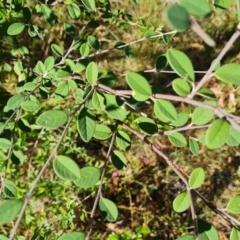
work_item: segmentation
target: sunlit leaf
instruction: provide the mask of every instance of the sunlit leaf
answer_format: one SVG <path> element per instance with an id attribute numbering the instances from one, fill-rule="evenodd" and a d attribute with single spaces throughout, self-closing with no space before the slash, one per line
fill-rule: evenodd
<path id="1" fill-rule="evenodd" d="M 188 122 L 188 118 L 189 118 L 188 114 L 184 113 L 179 113 L 177 116 L 177 120 L 173 121 L 171 121 L 171 125 L 176 126 L 174 127 L 179 127 L 184 125 Z"/>
<path id="2" fill-rule="evenodd" d="M 111 221 L 116 221 L 118 216 L 118 210 L 115 204 L 116 203 L 114 203 L 110 200 L 106 198 L 101 197 L 99 201 L 99 206 L 102 216 L 107 220 L 113 222 Z"/>
<path id="3" fill-rule="evenodd" d="M 131 141 L 129 136 L 126 132 L 119 130 L 116 135 L 116 144 L 119 149 L 125 151 L 130 149 L 131 145 Z"/>
<path id="4" fill-rule="evenodd" d="M 192 138 L 190 138 L 189 141 L 189 148 L 193 155 L 194 153 L 194 155 L 198 154 L 199 150 L 199 146 L 196 140 Z"/>
<path id="5" fill-rule="evenodd" d="M 206 144 L 208 148 L 213 149 L 220 148 L 225 142 L 228 136 L 229 132 L 229 126 L 228 122 L 223 119 L 218 119 L 213 122 L 213 123 L 208 129 L 206 135 Z"/>
<path id="6" fill-rule="evenodd" d="M 25 24 L 24 24 L 20 22 L 16 22 L 12 24 L 8 27 L 7 33 L 10 35 L 17 35 L 21 33 L 25 28 Z"/>
<path id="7" fill-rule="evenodd" d="M 174 199 L 173 203 L 173 207 L 174 211 L 178 212 L 182 212 L 186 210 L 190 207 L 190 198 L 187 192 L 184 192 L 180 194 Z"/>
<path id="8" fill-rule="evenodd" d="M 90 36 L 87 37 L 87 41 L 90 47 L 96 50 L 99 50 L 100 45 L 98 39 L 95 37 L 90 35 Z"/>
<path id="9" fill-rule="evenodd" d="M 57 55 L 59 56 L 63 56 L 63 51 L 61 47 L 56 44 L 52 44 L 51 47 L 52 51 Z"/>
<path id="10" fill-rule="evenodd" d="M 95 62 L 90 62 L 92 63 L 89 63 L 86 69 L 86 78 L 89 83 L 93 85 L 97 80 L 98 78 L 98 68 Z"/>
<path id="11" fill-rule="evenodd" d="M 133 91 L 132 94 L 133 98 L 137 100 L 138 101 L 144 101 L 148 99 L 152 94 L 152 91 L 148 82 L 144 77 L 139 74 L 132 72 L 127 72 L 126 76 L 126 80 L 129 86 Z"/>
<path id="12" fill-rule="evenodd" d="M 94 117 L 88 109 L 84 107 L 80 112 L 78 118 L 77 126 L 78 130 L 79 133 L 83 141 L 88 142 L 90 141 L 94 134 L 96 125 Z"/>
<path id="13" fill-rule="evenodd" d="M 229 240 L 240 240 L 240 230 L 236 229 L 238 228 L 233 227 L 231 232 Z"/>
<path id="14" fill-rule="evenodd" d="M 11 141 L 5 138 L 0 138 L 0 148 L 4 149 L 8 150 L 7 149 L 11 148 L 12 144 Z"/>
<path id="15" fill-rule="evenodd" d="M 161 120 L 161 116 L 162 114 L 164 118 L 170 121 L 176 121 L 178 116 L 177 112 L 175 108 L 170 101 L 159 99 L 157 99 L 154 104 L 154 112 L 159 119 Z M 160 116 L 159 114 L 160 112 Z"/>
<path id="16" fill-rule="evenodd" d="M 96 124 L 95 131 L 93 137 L 100 140 L 104 140 L 109 138 L 112 134 L 112 130 L 108 127 L 102 124 Z"/>
<path id="17" fill-rule="evenodd" d="M 181 133 L 177 132 L 174 132 L 168 135 L 169 142 L 170 141 L 174 146 L 179 147 L 185 147 L 187 144 L 186 138 Z"/>
<path id="18" fill-rule="evenodd" d="M 215 75 L 218 79 L 226 83 L 240 85 L 240 64 L 234 63 L 229 63 L 231 64 L 226 64 L 222 66 L 216 70 Z"/>
<path id="19" fill-rule="evenodd" d="M 205 179 L 205 173 L 203 169 L 203 168 L 198 167 L 200 168 L 198 168 L 194 169 L 190 176 L 189 177 L 189 184 L 192 189 L 199 188 L 203 183 Z"/>
<path id="20" fill-rule="evenodd" d="M 66 123 L 68 119 L 68 115 L 64 112 L 60 110 L 49 110 L 44 112 L 37 118 L 36 122 L 37 124 L 43 127 L 51 129 L 55 129 L 58 128 L 62 126 Z"/>
<path id="21" fill-rule="evenodd" d="M 59 177 L 65 180 L 69 180 L 72 181 L 77 180 L 81 178 L 81 175 L 80 170 L 77 164 L 71 158 L 64 156 L 60 155 L 56 157 L 53 162 L 53 168 L 55 172 L 58 176 Z"/>
<path id="22" fill-rule="evenodd" d="M 192 63 L 186 54 L 176 49 L 169 49 L 166 55 L 169 63 L 173 70 L 183 79 L 187 79 L 190 81 L 194 82 L 195 80 L 195 76 L 193 67 Z"/>
<path id="23" fill-rule="evenodd" d="M 84 57 L 88 56 L 90 51 L 90 47 L 89 47 L 88 43 L 83 43 L 80 48 L 80 52 L 83 57 Z"/>
<path id="24" fill-rule="evenodd" d="M 106 107 L 105 100 L 104 96 L 96 91 L 95 90 L 92 96 L 92 104 L 95 109 L 101 113 L 105 110 Z"/>
<path id="25" fill-rule="evenodd" d="M 69 15 L 70 15 L 72 19 L 76 20 L 80 18 L 81 12 L 81 11 L 77 4 L 75 3 L 71 3 L 73 4 L 68 5 L 68 9 Z"/>
<path id="26" fill-rule="evenodd" d="M 240 212 L 240 194 L 236 194 L 229 202 L 227 206 L 227 211 L 234 214 L 239 214 Z"/>
<path id="27" fill-rule="evenodd" d="M 17 193 L 17 191 L 16 187 L 15 187 L 13 182 L 7 179 L 5 179 L 4 183 L 4 187 L 3 191 L 5 195 L 9 198 L 13 198 L 16 197 Z"/>
<path id="28" fill-rule="evenodd" d="M 37 102 L 33 102 L 35 101 L 27 100 L 29 101 L 26 101 L 21 104 L 21 108 L 25 110 L 26 111 L 32 112 L 38 110 L 40 106 L 41 105 Z"/>
<path id="29" fill-rule="evenodd" d="M 92 11 L 94 11 L 96 8 L 95 4 L 95 0 L 81 0 L 84 5 L 87 9 L 87 10 Z"/>
<path id="30" fill-rule="evenodd" d="M 142 131 L 146 134 L 151 135 L 155 134 L 158 130 L 156 123 L 151 119 L 146 117 L 140 117 L 135 120 L 135 121 L 138 125 L 141 130 Z"/>
<path id="31" fill-rule="evenodd" d="M 22 95 L 15 95 L 10 98 L 9 99 L 7 102 L 7 108 L 11 110 L 14 110 L 21 105 L 24 101 L 24 96 Z"/>
<path id="32" fill-rule="evenodd" d="M 70 233 L 65 233 L 60 237 L 56 240 L 84 240 L 85 238 L 85 234 L 81 232 L 72 232 Z"/>
<path id="33" fill-rule="evenodd" d="M 190 87 L 188 82 L 186 80 L 180 79 L 176 79 L 172 82 L 172 86 L 175 92 L 180 96 L 186 96 L 190 93 L 191 87 Z"/>
<path id="34" fill-rule="evenodd" d="M 179 240 L 195 240 L 195 236 L 193 235 L 188 234 L 190 235 L 185 235 L 178 238 L 176 239 Z"/>
<path id="35" fill-rule="evenodd" d="M 88 188 L 92 187 L 99 181 L 101 173 L 100 169 L 95 167 L 87 166 L 89 167 L 85 167 L 80 170 L 81 175 L 81 179 L 74 181 L 74 183 L 78 186 L 82 188 Z"/>
<path id="36" fill-rule="evenodd" d="M 0 204 L 0 225 L 11 222 L 17 216 L 21 210 L 23 205 L 23 200 L 11 199 L 13 200 L 8 200 L 1 203 Z"/>
<path id="37" fill-rule="evenodd" d="M 230 146 L 235 147 L 233 146 L 238 146 L 240 143 L 240 132 L 231 126 L 229 126 L 229 134 L 226 140 L 226 143 Z"/>
<path id="38" fill-rule="evenodd" d="M 211 110 L 201 107 L 196 107 L 192 115 L 192 123 L 196 125 L 202 125 L 207 123 L 211 121 L 214 116 L 213 110 L 212 112 Z"/>

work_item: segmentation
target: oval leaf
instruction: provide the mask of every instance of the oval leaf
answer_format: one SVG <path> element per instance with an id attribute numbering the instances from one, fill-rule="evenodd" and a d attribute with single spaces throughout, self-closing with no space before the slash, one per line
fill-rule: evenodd
<path id="1" fill-rule="evenodd" d="M 180 96 L 187 96 L 190 92 L 191 89 L 187 81 L 186 81 L 182 79 L 176 79 L 172 82 L 172 86 L 175 92 Z"/>
<path id="2" fill-rule="evenodd" d="M 192 189 L 199 188 L 203 183 L 205 179 L 205 173 L 203 169 L 199 167 L 199 168 L 194 169 L 194 170 L 191 174 L 189 178 L 189 184 Z"/>
<path id="3" fill-rule="evenodd" d="M 196 81 L 195 80 L 195 76 L 193 67 L 192 63 L 186 54 L 176 49 L 169 49 L 166 55 L 169 63 L 172 68 L 181 78 L 186 79 L 192 82 Z"/>
<path id="4" fill-rule="evenodd" d="M 56 44 L 52 44 L 51 47 L 52 51 L 57 55 L 59 56 L 63 56 L 63 51 L 61 47 Z"/>
<path id="5" fill-rule="evenodd" d="M 98 68 L 96 64 L 97 63 L 92 62 L 88 64 L 86 71 L 86 78 L 88 82 L 92 85 L 97 81 L 98 77 Z"/>
<path id="6" fill-rule="evenodd" d="M 169 27 L 180 32 L 186 31 L 190 24 L 190 22 L 189 15 L 185 8 L 182 7 L 176 4 L 171 6 L 166 9 L 163 16 L 164 16 L 164 19 Z"/>
<path id="7" fill-rule="evenodd" d="M 198 230 L 200 238 L 200 239 L 209 240 L 219 240 L 218 234 L 216 229 L 209 223 L 203 220 L 199 219 L 198 220 L 197 224 L 198 226 Z"/>
<path id="8" fill-rule="evenodd" d="M 8 150 L 7 149 L 11 148 L 12 144 L 11 141 L 5 138 L 0 138 L 0 148 L 4 149 Z"/>
<path id="9" fill-rule="evenodd" d="M 77 164 L 71 158 L 64 156 L 60 155 L 56 157 L 53 162 L 53 168 L 56 174 L 61 178 L 65 180 L 69 180 L 72 181 L 77 180 L 81 178 L 81 175 L 80 170 Z"/>
<path id="10" fill-rule="evenodd" d="M 99 203 L 99 207 L 102 215 L 106 220 L 111 221 L 116 221 L 118 216 L 118 210 L 115 204 L 116 203 L 114 203 L 110 200 L 106 198 L 101 197 Z"/>
<path id="11" fill-rule="evenodd" d="M 0 225 L 11 222 L 19 213 L 21 211 L 23 204 L 23 200 L 19 200 L 13 199 L 15 200 L 8 200 L 0 204 Z"/>
<path id="12" fill-rule="evenodd" d="M 99 180 L 100 178 L 101 172 L 99 168 L 88 166 L 89 167 L 85 167 L 80 170 L 81 175 L 81 179 L 73 182 L 78 186 L 86 189 L 87 188 L 93 187 Z"/>
<path id="13" fill-rule="evenodd" d="M 215 76 L 220 80 L 226 83 L 238 85 L 240 85 L 240 64 L 235 63 L 231 63 L 220 67 L 220 69 L 219 67 L 215 73 Z"/>
<path id="14" fill-rule="evenodd" d="M 124 170 L 125 169 L 127 165 L 125 156 L 119 151 L 116 150 L 112 152 L 111 158 L 112 162 L 116 169 L 120 170 Z"/>
<path id="15" fill-rule="evenodd" d="M 161 116 L 162 116 L 166 119 L 170 121 L 176 121 L 178 116 L 177 112 L 175 108 L 170 101 L 159 99 L 155 101 L 154 106 L 154 112 L 159 119 L 161 120 Z"/>
<path id="16" fill-rule="evenodd" d="M 77 128 L 78 126 L 78 131 L 83 141 L 88 142 L 90 141 L 93 136 L 93 135 L 95 131 L 96 124 L 94 118 L 94 117 L 87 108 L 83 108 L 80 112 L 78 117 Z"/>
<path id="17" fill-rule="evenodd" d="M 175 121 L 171 121 L 171 125 L 176 126 L 174 127 L 179 127 L 184 125 L 188 122 L 188 118 L 189 118 L 188 114 L 184 113 L 179 113 L 177 116 L 177 120 Z"/>
<path id="18" fill-rule="evenodd" d="M 207 123 L 211 121 L 214 116 L 214 114 L 211 110 L 201 107 L 196 107 L 192 115 L 192 123 L 196 125 L 202 125 Z"/>
<path id="19" fill-rule="evenodd" d="M 29 100 L 30 101 L 26 101 L 22 103 L 21 108 L 26 111 L 32 112 L 38 110 L 40 106 L 41 105 L 37 102 L 36 102 Z"/>
<path id="20" fill-rule="evenodd" d="M 50 110 L 45 112 L 44 112 L 37 118 L 36 123 L 41 126 L 45 128 L 51 129 L 55 129 L 60 127 L 64 125 L 67 122 L 68 118 L 67 114 L 64 112 L 60 110 Z"/>
<path id="21" fill-rule="evenodd" d="M 17 193 L 17 191 L 16 187 L 15 187 L 13 182 L 9 180 L 5 179 L 4 186 L 4 194 L 7 196 L 5 197 L 12 198 L 16 197 Z"/>
<path id="22" fill-rule="evenodd" d="M 104 140 L 109 138 L 112 134 L 112 130 L 108 127 L 104 125 L 100 124 L 96 124 L 95 131 L 93 137 L 100 140 Z"/>
<path id="23" fill-rule="evenodd" d="M 126 75 L 126 80 L 129 86 L 133 91 L 132 94 L 134 99 L 135 99 L 138 101 L 144 101 L 148 99 L 152 94 L 152 91 L 150 86 L 148 82 L 144 77 L 139 74 L 132 72 L 128 72 Z"/>
<path id="24" fill-rule="evenodd" d="M 185 147 L 187 144 L 186 138 L 180 133 L 178 132 L 174 132 L 168 135 L 169 142 L 170 141 L 174 146 L 179 147 Z"/>
<path id="25" fill-rule="evenodd" d="M 19 34 L 24 30 L 25 26 L 23 23 L 17 22 L 12 24 L 8 27 L 7 33 L 10 35 L 17 35 Z"/>
<path id="26" fill-rule="evenodd" d="M 190 205 L 190 200 L 189 196 L 187 192 L 184 192 L 180 194 L 174 199 L 173 203 L 173 207 L 174 211 L 178 212 L 182 212 L 188 209 Z"/>
<path id="27" fill-rule="evenodd" d="M 240 240 L 240 231 L 233 227 L 230 235 L 230 240 Z"/>
<path id="28" fill-rule="evenodd" d="M 239 214 L 240 212 L 240 194 L 236 194 L 229 202 L 227 206 L 227 211 L 234 214 Z"/>
<path id="29" fill-rule="evenodd" d="M 96 8 L 95 4 L 95 0 L 82 0 L 82 2 L 87 9 L 87 10 L 92 11 L 94 11 Z"/>
<path id="30" fill-rule="evenodd" d="M 11 110 L 14 110 L 21 105 L 24 101 L 24 96 L 22 95 L 14 95 L 16 96 L 12 96 L 8 101 L 7 104 L 7 108 Z"/>
<path id="31" fill-rule="evenodd" d="M 199 150 L 199 146 L 196 140 L 191 138 L 189 140 L 189 146 L 191 152 L 193 152 L 191 153 L 195 155 L 198 154 Z"/>
<path id="32" fill-rule="evenodd" d="M 206 133 L 206 139 L 205 139 L 207 147 L 211 149 L 215 149 L 221 147 L 225 142 L 228 136 L 229 132 L 229 126 L 228 122 L 222 119 L 219 119 L 215 121 L 214 122 L 208 129 Z"/>
<path id="33" fill-rule="evenodd" d="M 116 144 L 119 149 L 125 151 L 130 149 L 131 145 L 131 141 L 129 136 L 126 132 L 119 130 L 116 135 Z"/>
<path id="34" fill-rule="evenodd" d="M 155 134 L 158 130 L 156 123 L 151 119 L 146 117 L 140 117 L 135 120 L 135 121 L 138 125 L 141 130 L 142 131 L 146 134 L 151 135 Z"/>
<path id="35" fill-rule="evenodd" d="M 240 132 L 231 126 L 229 126 L 230 128 L 229 127 L 229 132 L 228 136 L 226 140 L 226 143 L 230 146 L 235 147 L 233 146 L 238 146 L 240 143 Z"/>

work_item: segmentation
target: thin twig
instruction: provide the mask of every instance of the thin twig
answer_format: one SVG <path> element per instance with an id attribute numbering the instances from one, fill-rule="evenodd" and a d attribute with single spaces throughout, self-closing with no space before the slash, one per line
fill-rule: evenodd
<path id="1" fill-rule="evenodd" d="M 177 132 L 191 130 L 198 129 L 207 128 L 211 126 L 211 124 L 205 124 L 207 125 L 195 126 L 188 126 L 175 129 L 167 131 L 164 132 L 164 135 L 168 135 L 174 132 Z"/>
<path id="2" fill-rule="evenodd" d="M 74 60 L 74 61 L 78 61 L 86 58 L 91 58 L 108 52 L 114 50 L 124 49 L 126 47 L 134 44 L 137 43 L 144 41 L 148 39 L 151 39 L 159 37 L 166 35 L 169 35 L 174 34 L 178 31 L 170 31 L 172 32 L 162 33 L 158 34 L 153 36 L 149 38 L 146 38 L 144 37 L 140 39 L 127 43 L 116 48 L 113 47 L 111 48 L 99 51 L 98 51 L 87 56 L 83 56 Z"/>
<path id="3" fill-rule="evenodd" d="M 89 223 L 86 229 L 87 236 L 86 236 L 85 240 L 89 240 L 91 235 L 93 222 L 94 218 L 94 216 L 101 194 L 103 182 L 106 170 L 108 160 L 112 151 L 114 142 L 115 142 L 116 132 L 115 130 L 112 135 L 110 146 L 109 146 L 107 154 L 105 158 L 105 161 L 102 170 L 100 182 L 98 189 L 97 195 L 94 202 L 90 217 Z"/>
<path id="4" fill-rule="evenodd" d="M 85 98 L 80 104 L 74 111 L 70 117 L 58 141 L 58 142 L 41 170 L 35 180 L 29 191 L 25 196 L 25 198 L 23 206 L 20 212 L 16 222 L 11 232 L 11 234 L 9 238 L 9 240 L 13 240 L 20 223 L 22 219 L 26 209 L 29 203 L 31 197 L 35 189 L 43 174 L 52 160 L 57 154 L 57 152 L 66 134 L 71 123 L 77 112 L 81 107 L 88 99 L 91 95 L 94 89 L 93 87 L 89 92 Z"/>
<path id="5" fill-rule="evenodd" d="M 210 67 L 209 69 L 203 77 L 202 79 L 193 91 L 189 94 L 188 98 L 191 99 L 195 96 L 195 95 L 200 89 L 207 81 L 209 78 L 209 77 L 214 70 L 217 66 L 228 51 L 232 46 L 236 40 L 237 40 L 240 35 L 240 23 L 239 23 L 236 31 L 232 36 L 220 53 L 213 63 Z"/>

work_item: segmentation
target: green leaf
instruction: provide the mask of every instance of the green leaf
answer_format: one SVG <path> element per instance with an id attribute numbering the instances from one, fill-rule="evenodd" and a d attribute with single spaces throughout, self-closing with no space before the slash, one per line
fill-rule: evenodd
<path id="1" fill-rule="evenodd" d="M 66 81 L 62 80 L 64 81 L 59 81 L 57 87 L 55 91 L 55 96 L 57 99 L 61 99 L 67 96 L 68 96 L 69 92 L 69 86 L 68 81 Z"/>
<path id="2" fill-rule="evenodd" d="M 62 48 L 56 44 L 52 44 L 51 47 L 52 51 L 57 55 L 59 56 L 63 56 L 64 53 L 63 52 Z"/>
<path id="3" fill-rule="evenodd" d="M 46 71 L 50 71 L 54 66 L 55 60 L 53 56 L 49 56 L 45 59 L 44 64 Z"/>
<path id="4" fill-rule="evenodd" d="M 230 146 L 235 147 L 233 146 L 238 146 L 240 143 L 240 132 L 231 126 L 229 126 L 229 134 L 226 140 L 226 143 Z"/>
<path id="5" fill-rule="evenodd" d="M 164 16 L 164 19 L 169 27 L 173 29 L 179 31 L 177 32 L 182 32 L 188 29 L 190 22 L 189 15 L 185 8 L 182 7 L 178 5 L 172 5 L 166 9 L 163 16 Z"/>
<path id="6" fill-rule="evenodd" d="M 226 83 L 240 85 L 240 64 L 235 63 L 231 63 L 222 66 L 216 70 L 215 74 L 216 78 L 217 78 L 222 81 Z"/>
<path id="7" fill-rule="evenodd" d="M 206 88 L 201 88 L 197 93 L 198 95 L 211 99 L 216 99 L 216 96 L 215 95 L 210 89 Z"/>
<path id="8" fill-rule="evenodd" d="M 164 54 L 160 55 L 157 59 L 156 64 L 156 68 L 157 70 L 161 70 L 165 68 L 168 64 L 168 60 L 167 59 L 166 54 Z"/>
<path id="9" fill-rule="evenodd" d="M 3 190 L 5 195 L 7 196 L 5 197 L 12 198 L 16 197 L 17 193 L 16 187 L 15 187 L 13 182 L 9 180 L 5 179 L 4 186 L 4 190 Z"/>
<path id="10" fill-rule="evenodd" d="M 213 4 L 217 10 L 225 10 L 229 8 L 233 3 L 233 0 L 214 0 L 214 4 Z"/>
<path id="11" fill-rule="evenodd" d="M 189 0 L 178 0 L 179 5 L 185 8 L 188 12 L 190 14 L 196 17 L 201 18 L 205 18 L 210 16 L 211 12 L 211 7 L 207 0 L 193 0 L 195 1 Z"/>
<path id="12" fill-rule="evenodd" d="M 198 125 L 202 125 L 207 123 L 211 121 L 214 116 L 214 114 L 211 110 L 201 107 L 196 107 L 192 115 L 192 124 Z"/>
<path id="13" fill-rule="evenodd" d="M 133 98 L 137 100 L 138 101 L 145 101 L 152 95 L 152 91 L 150 86 L 148 82 L 144 77 L 139 74 L 132 72 L 127 72 L 126 76 L 126 80 L 129 86 L 133 91 L 132 94 Z"/>
<path id="14" fill-rule="evenodd" d="M 115 204 L 116 203 L 114 203 L 110 200 L 106 198 L 101 197 L 99 201 L 99 206 L 102 216 L 107 220 L 111 222 L 114 221 L 116 221 L 118 216 L 118 210 Z"/>
<path id="15" fill-rule="evenodd" d="M 11 148 L 12 144 L 11 141 L 7 140 L 9 139 L 4 138 L 0 138 L 0 148 L 4 149 L 8 150 L 7 149 Z"/>
<path id="16" fill-rule="evenodd" d="M 227 211 L 234 214 L 239 214 L 240 212 L 240 194 L 236 194 L 229 202 L 227 206 Z"/>
<path id="17" fill-rule="evenodd" d="M 169 63 L 172 68 L 181 78 L 186 79 L 194 83 L 195 79 L 194 71 L 192 63 L 186 54 L 176 49 L 169 49 L 166 55 Z"/>
<path id="18" fill-rule="evenodd" d="M 150 38 L 158 34 L 154 31 L 152 30 L 147 30 L 144 35 L 145 38 Z"/>
<path id="19" fill-rule="evenodd" d="M 192 189 L 194 189 L 198 188 L 204 183 L 205 177 L 205 173 L 203 169 L 203 168 L 198 167 L 200 168 L 193 169 L 195 170 L 191 173 L 191 174 L 189 178 L 189 184 Z"/>
<path id="20" fill-rule="evenodd" d="M 75 28 L 71 23 L 65 22 L 64 25 L 64 29 L 68 35 L 72 37 L 73 38 L 75 38 L 76 34 L 76 32 L 77 32 Z"/>
<path id="21" fill-rule="evenodd" d="M 68 6 L 68 11 L 71 18 L 75 20 L 79 19 L 81 15 L 81 11 L 77 4 L 73 3 L 69 5 Z"/>
<path id="22" fill-rule="evenodd" d="M 178 238 L 177 240 L 195 240 L 195 236 L 193 235 L 192 235 L 188 234 L 190 235 L 185 235 Z"/>
<path id="23" fill-rule="evenodd" d="M 100 47 L 98 39 L 95 37 L 90 35 L 90 36 L 87 37 L 87 42 L 90 47 L 96 50 L 99 50 Z"/>
<path id="24" fill-rule="evenodd" d="M 33 102 L 35 101 L 27 100 L 29 101 L 26 101 L 21 104 L 21 108 L 26 111 L 32 112 L 38 110 L 40 106 L 41 105 L 37 102 Z"/>
<path id="25" fill-rule="evenodd" d="M 100 140 L 105 140 L 109 138 L 112 134 L 112 130 L 108 127 L 102 124 L 96 124 L 95 131 L 93 137 Z"/>
<path id="26" fill-rule="evenodd" d="M 180 133 L 178 132 L 174 132 L 168 135 L 169 142 L 170 141 L 174 146 L 179 147 L 185 147 L 187 144 L 186 138 Z"/>
<path id="27" fill-rule="evenodd" d="M 25 159 L 25 157 L 22 153 L 21 151 L 13 151 L 11 155 L 11 160 L 13 164 L 19 165 L 23 163 Z"/>
<path id="28" fill-rule="evenodd" d="M 116 144 L 119 149 L 125 151 L 129 150 L 131 146 L 131 141 L 129 136 L 126 132 L 119 130 L 116 135 Z"/>
<path id="29" fill-rule="evenodd" d="M 233 227 L 231 232 L 229 240 L 240 240 L 240 231 L 237 229 Z"/>
<path id="30" fill-rule="evenodd" d="M 73 182 L 78 186 L 82 188 L 90 188 L 92 187 L 99 181 L 101 173 L 100 169 L 95 167 L 87 166 L 89 167 L 85 167 L 80 170 L 81 174 L 81 179 Z"/>
<path id="31" fill-rule="evenodd" d="M 151 119 L 146 117 L 140 117 L 135 120 L 135 121 L 138 125 L 138 126 L 141 130 L 143 132 L 146 134 L 151 135 L 155 134 L 158 130 L 156 123 Z"/>
<path id="32" fill-rule="evenodd" d="M 157 99 L 154 104 L 154 112 L 159 119 L 161 120 L 161 116 L 162 116 L 166 119 L 170 121 L 176 121 L 178 116 L 177 112 L 175 108 L 170 101 L 159 99 Z"/>
<path id="33" fill-rule="evenodd" d="M 125 156 L 119 151 L 116 150 L 112 152 L 111 158 L 112 162 L 116 169 L 121 170 L 125 170 L 125 169 L 127 166 L 127 162 Z"/>
<path id="34" fill-rule="evenodd" d="M 5 201 L 0 204 L 0 225 L 11 222 L 17 216 L 21 210 L 23 205 L 23 200 L 19 200 L 13 199 L 14 200 L 9 200 Z"/>
<path id="35" fill-rule="evenodd" d="M 172 86 L 175 92 L 180 96 L 186 96 L 190 93 L 191 87 L 190 87 L 188 82 L 186 80 L 180 79 L 176 79 L 172 82 Z"/>
<path id="36" fill-rule="evenodd" d="M 92 98 L 92 104 L 95 109 L 99 112 L 102 113 L 105 109 L 106 107 L 105 100 L 104 96 L 96 91 L 94 91 Z"/>
<path id="37" fill-rule="evenodd" d="M 60 110 L 49 110 L 44 112 L 37 118 L 36 122 L 37 124 L 45 128 L 54 129 L 58 128 L 62 126 L 66 123 L 68 119 L 68 115 L 64 112 Z"/>
<path id="38" fill-rule="evenodd" d="M 133 55 L 133 48 L 132 50 L 131 46 L 126 46 L 124 49 L 124 50 L 126 57 L 131 58 Z"/>
<path id="39" fill-rule="evenodd" d="M 177 120 L 175 121 L 171 121 L 171 125 L 176 126 L 174 127 L 179 127 L 185 125 L 187 122 L 189 117 L 188 114 L 184 113 L 179 113 L 177 116 Z"/>
<path id="40" fill-rule="evenodd" d="M 70 233 L 64 233 L 60 238 L 59 236 L 58 240 L 84 240 L 85 238 L 85 234 L 81 232 L 72 232 Z"/>
<path id="41" fill-rule="evenodd" d="M 18 22 L 11 24 L 8 28 L 7 33 L 10 35 L 17 35 L 21 33 L 24 29 L 25 28 L 25 24 L 24 24 L 20 22 Z"/>
<path id="42" fill-rule="evenodd" d="M 190 138 L 189 141 L 189 146 L 191 152 L 193 152 L 191 153 L 195 155 L 198 154 L 199 150 L 199 146 L 196 140 L 192 138 Z"/>
<path id="43" fill-rule="evenodd" d="M 113 117 L 111 118 L 115 119 L 122 121 L 126 119 L 127 113 L 124 102 L 119 98 L 113 95 L 108 94 L 104 94 L 104 96 L 106 100 L 106 110 L 110 117 Z"/>
<path id="44" fill-rule="evenodd" d="M 8 240 L 10 239 L 4 236 L 5 235 L 0 235 L 0 240 Z"/>
<path id="45" fill-rule="evenodd" d="M 56 157 L 53 162 L 53 168 L 58 177 L 59 177 L 65 180 L 75 181 L 76 180 L 81 179 L 81 173 L 79 168 L 76 162 L 74 162 L 71 158 L 64 156 L 60 155 Z"/>
<path id="46" fill-rule="evenodd" d="M 91 11 L 95 11 L 96 7 L 95 4 L 95 0 L 81 0 L 84 5 L 87 9 L 87 10 Z"/>
<path id="47" fill-rule="evenodd" d="M 229 126 L 228 122 L 222 119 L 218 119 L 213 122 L 213 123 L 208 129 L 206 133 L 206 144 L 208 148 L 213 149 L 220 148 L 225 142 L 228 136 L 229 132 Z"/>
<path id="48" fill-rule="evenodd" d="M 81 137 L 84 142 L 89 142 L 93 136 L 93 135 L 95 131 L 96 124 L 94 118 L 94 117 L 87 108 L 84 107 L 80 112 L 78 118 L 77 126 L 78 130 L 79 133 Z"/>
<path id="49" fill-rule="evenodd" d="M 86 69 L 86 78 L 88 82 L 92 85 L 95 83 L 96 83 L 96 82 L 98 78 L 98 68 L 95 62 L 90 62 L 92 63 L 89 63 Z"/>
<path id="50" fill-rule="evenodd" d="M 58 72 L 57 70 L 56 77 L 58 79 L 64 79 L 70 76 L 71 74 L 67 71 L 63 70 L 59 70 Z"/>
<path id="51" fill-rule="evenodd" d="M 173 203 L 173 207 L 174 211 L 178 212 L 180 212 L 178 213 L 183 212 L 189 208 L 190 204 L 190 198 L 187 192 L 184 192 L 180 194 L 174 199 Z"/>
<path id="52" fill-rule="evenodd" d="M 80 54 L 84 57 L 88 56 L 90 51 L 90 47 L 89 47 L 88 43 L 83 43 L 80 48 Z"/>
<path id="53" fill-rule="evenodd" d="M 10 110 L 14 110 L 20 106 L 24 101 L 24 96 L 22 95 L 17 95 L 13 96 L 10 98 L 9 99 L 7 102 L 7 108 Z"/>
<path id="54" fill-rule="evenodd" d="M 199 219 L 198 218 L 198 223 L 197 221 L 199 235 L 201 240 L 203 239 L 204 240 L 219 240 L 218 234 L 216 229 L 209 223 L 203 220 Z"/>

